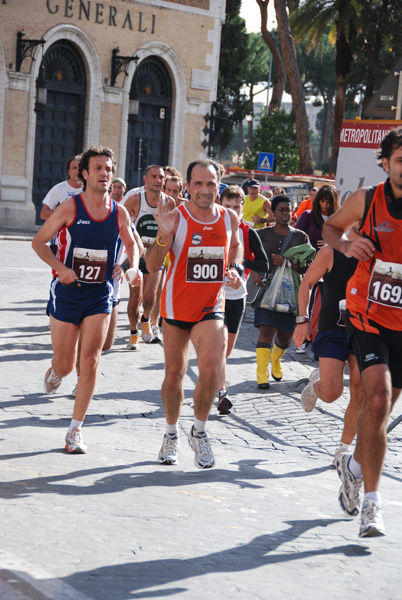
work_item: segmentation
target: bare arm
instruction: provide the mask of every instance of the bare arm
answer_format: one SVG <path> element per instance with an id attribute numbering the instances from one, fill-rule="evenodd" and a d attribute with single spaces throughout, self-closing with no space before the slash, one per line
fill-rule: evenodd
<path id="1" fill-rule="evenodd" d="M 66 285 L 73 283 L 79 279 L 73 270 L 67 267 L 55 256 L 47 245 L 47 242 L 55 235 L 58 230 L 71 223 L 74 217 L 75 211 L 75 204 L 73 200 L 68 200 L 61 204 L 56 209 L 46 221 L 33 239 L 32 243 L 32 247 L 39 257 L 47 264 L 58 273 L 60 282 Z"/>
<path id="2" fill-rule="evenodd" d="M 119 217 L 120 238 L 126 249 L 127 254 L 127 258 L 129 262 L 131 268 L 138 269 L 139 255 L 139 249 L 133 235 L 130 224 L 130 220 L 128 212 L 124 206 L 119 206 Z"/>
<path id="3" fill-rule="evenodd" d="M 46 220 L 50 217 L 53 212 L 47 204 L 44 204 L 41 210 L 40 217 L 41 219 Z"/>
<path id="4" fill-rule="evenodd" d="M 333 263 L 333 249 L 329 246 L 324 246 L 317 254 L 304 276 L 300 284 L 298 296 L 299 315 L 303 315 L 308 316 L 308 308 L 310 300 L 311 291 L 313 287 L 326 273 L 332 269 Z M 310 325 L 308 322 L 296 326 L 293 337 L 296 347 L 301 346 L 305 339 L 311 340 Z"/>
<path id="5" fill-rule="evenodd" d="M 129 197 L 124 204 L 124 208 L 128 211 L 131 221 L 135 221 L 137 218 L 140 205 L 140 194 L 134 194 L 130 196 Z"/>
<path id="6" fill-rule="evenodd" d="M 374 249 L 374 245 L 368 238 L 360 237 L 352 241 L 347 240 L 343 235 L 346 230 L 363 217 L 365 206 L 365 198 L 366 188 L 361 188 L 351 194 L 343 205 L 337 212 L 330 216 L 323 226 L 323 239 L 334 248 L 349 257 L 353 257 L 359 260 L 367 260 L 373 255 Z"/>
<path id="7" fill-rule="evenodd" d="M 227 209 L 230 216 L 232 232 L 231 241 L 228 253 L 228 265 L 233 263 L 242 265 L 243 259 L 243 248 L 239 237 L 238 216 L 231 209 Z M 240 287 L 241 283 L 238 271 L 234 267 L 226 271 L 225 285 L 237 289 Z"/>

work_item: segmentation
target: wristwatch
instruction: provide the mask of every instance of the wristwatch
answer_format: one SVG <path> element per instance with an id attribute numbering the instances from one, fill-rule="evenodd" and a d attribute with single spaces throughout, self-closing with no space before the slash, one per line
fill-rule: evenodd
<path id="1" fill-rule="evenodd" d="M 308 323 L 310 320 L 308 316 L 302 315 L 298 315 L 295 320 L 296 324 L 301 324 Z"/>
<path id="2" fill-rule="evenodd" d="M 228 268 L 228 269 L 235 268 L 237 271 L 240 277 L 243 275 L 244 271 L 244 267 L 241 265 L 237 263 L 231 263 Z"/>

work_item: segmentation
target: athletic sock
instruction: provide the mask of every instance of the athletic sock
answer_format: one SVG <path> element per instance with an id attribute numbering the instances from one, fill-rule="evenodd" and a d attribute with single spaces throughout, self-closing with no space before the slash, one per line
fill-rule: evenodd
<path id="1" fill-rule="evenodd" d="M 169 434 L 178 436 L 179 432 L 178 427 L 178 423 L 171 425 L 167 423 L 166 424 L 166 433 Z"/>
<path id="2" fill-rule="evenodd" d="M 378 491 L 372 491 L 374 492 L 369 492 L 364 495 L 364 500 L 370 499 L 375 501 L 375 502 L 381 506 L 381 499 L 380 492 Z"/>
<path id="3" fill-rule="evenodd" d="M 362 471 L 360 463 L 357 462 L 353 454 L 351 458 L 350 458 L 348 467 L 350 471 L 355 478 L 359 478 L 362 477 Z"/>
<path id="4" fill-rule="evenodd" d="M 79 429 L 81 429 L 83 422 L 84 421 L 80 421 L 73 419 L 72 418 L 68 431 L 70 431 L 77 427 Z"/>
<path id="5" fill-rule="evenodd" d="M 130 335 L 136 335 L 138 332 L 138 330 L 136 329 L 134 330 L 130 330 Z"/>
<path id="6" fill-rule="evenodd" d="M 141 317 L 141 322 L 144 323 L 148 323 L 149 321 L 149 316 L 148 318 L 144 318 L 143 314 Z"/>
<path id="7" fill-rule="evenodd" d="M 217 396 L 220 397 L 218 396 L 223 395 L 227 394 L 227 390 L 225 388 L 221 388 L 223 389 L 219 390 Z"/>
<path id="8" fill-rule="evenodd" d="M 351 449 L 351 444 L 347 444 L 342 442 L 340 442 L 338 448 L 344 450 L 345 452 L 349 452 Z"/>
<path id="9" fill-rule="evenodd" d="M 198 419 L 194 416 L 194 430 L 198 433 L 204 433 L 206 428 L 206 422 L 208 421 L 202 421 Z"/>

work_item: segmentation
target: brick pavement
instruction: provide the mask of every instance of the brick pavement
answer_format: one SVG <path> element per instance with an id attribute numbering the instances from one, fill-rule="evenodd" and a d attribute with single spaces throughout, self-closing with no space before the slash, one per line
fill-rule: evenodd
<path id="1" fill-rule="evenodd" d="M 123 295 L 115 347 L 103 356 L 96 393 L 85 422 L 85 440 L 90 449 L 86 456 L 67 456 L 62 450 L 64 435 L 71 415 L 74 374 L 66 378 L 56 396 L 42 395 L 42 378 L 52 354 L 45 307 L 50 273 L 31 252 L 28 242 L 0 241 L 1 256 L 13 256 L 13 264 L 0 266 L 5 291 L 1 310 L 1 477 L 0 484 L 1 546 L 0 597 L 8 600 L 73 598 L 99 600 L 160 597 L 189 598 L 283 599 L 309 597 L 313 599 L 359 597 L 394 600 L 400 596 L 401 480 L 399 454 L 402 438 L 402 425 L 392 431 L 383 480 L 384 516 L 388 537 L 374 540 L 359 540 L 357 520 L 348 519 L 337 506 L 338 477 L 329 464 L 340 436 L 347 394 L 331 406 L 320 403 L 309 415 L 301 410 L 295 384 L 315 367 L 311 352 L 299 356 L 290 348 L 284 362 L 284 381 L 272 384 L 268 393 L 257 392 L 254 379 L 256 334 L 248 311 L 238 344 L 227 366 L 235 406 L 230 416 L 220 417 L 214 410 L 208 423 L 218 466 L 204 473 L 193 466 L 193 455 L 185 439 L 192 420 L 192 392 L 197 373 L 195 357 L 191 353 L 185 385 L 186 394 L 181 423 L 182 451 L 179 467 L 167 468 L 154 463 L 165 426 L 159 390 L 163 376 L 163 348 L 142 343 L 137 354 L 124 350 L 128 330 L 125 312 L 126 288 Z"/>

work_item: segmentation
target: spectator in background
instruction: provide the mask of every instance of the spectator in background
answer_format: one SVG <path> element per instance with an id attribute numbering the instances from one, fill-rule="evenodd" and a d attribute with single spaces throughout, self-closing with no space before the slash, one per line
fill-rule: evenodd
<path id="1" fill-rule="evenodd" d="M 271 373 L 275 381 L 280 381 L 283 375 L 281 363 L 281 359 L 290 345 L 295 326 L 295 315 L 290 312 L 277 312 L 261 308 L 256 308 L 254 318 L 254 326 L 259 329 L 259 336 L 256 347 L 257 371 L 257 383 L 259 389 L 269 389 L 269 363 L 271 363 Z M 314 255 L 314 251 L 308 243 L 309 239 L 305 232 L 294 229 L 289 226 L 292 210 L 290 197 L 286 195 L 280 195 L 272 199 L 272 210 L 275 221 L 275 226 L 262 229 L 258 232 L 269 262 L 270 270 L 269 275 L 273 276 L 277 267 L 281 266 L 285 260 L 281 253 L 289 249 L 306 244 L 305 250 L 309 249 L 309 254 Z M 307 269 L 298 262 L 292 262 L 291 266 L 293 270 L 302 273 Z M 265 284 L 261 276 L 257 273 L 254 280 L 261 285 Z"/>
<path id="2" fill-rule="evenodd" d="M 246 197 L 248 194 L 248 186 L 251 180 L 254 180 L 255 176 L 255 175 L 254 171 L 248 171 L 247 179 L 246 179 L 242 182 L 241 187 Z"/>
<path id="3" fill-rule="evenodd" d="M 183 182 L 181 178 L 177 176 L 171 176 L 167 175 L 165 178 L 165 182 L 163 191 L 164 191 L 166 195 L 173 197 L 177 207 L 185 200 L 182 195 L 183 189 Z"/>
<path id="4" fill-rule="evenodd" d="M 59 204 L 83 191 L 82 183 L 78 177 L 78 172 L 80 155 L 76 155 L 69 158 L 66 165 L 67 179 L 61 182 L 50 189 L 43 201 L 43 206 L 40 215 L 40 219 L 47 220 Z"/>
<path id="5" fill-rule="evenodd" d="M 272 191 L 273 198 L 274 197 L 278 195 L 286 193 L 284 188 L 282 187 L 274 187 Z"/>
<path id="6" fill-rule="evenodd" d="M 123 178 L 118 177 L 114 177 L 112 181 L 111 192 L 110 194 L 112 199 L 119 203 L 122 201 L 126 191 L 127 186 Z"/>
<path id="7" fill-rule="evenodd" d="M 260 194 L 260 182 L 256 180 L 250 180 L 248 186 L 248 194 L 245 199 L 243 215 L 243 220 L 249 225 L 255 229 L 260 229 L 266 226 L 266 224 L 272 220 L 271 203 L 267 198 Z"/>
<path id="8" fill-rule="evenodd" d="M 325 221 L 334 213 L 339 209 L 339 195 L 337 189 L 331 185 L 324 185 L 319 190 L 313 202 L 312 210 L 305 210 L 299 219 L 296 224 L 296 228 L 301 230 L 308 234 L 311 243 L 316 250 L 326 244 L 322 238 L 322 228 Z"/>
<path id="9" fill-rule="evenodd" d="M 318 192 L 318 188 L 316 187 L 312 187 L 310 191 L 310 196 L 301 202 L 296 211 L 296 214 L 299 219 L 301 215 L 305 210 L 311 210 L 315 198 Z"/>

